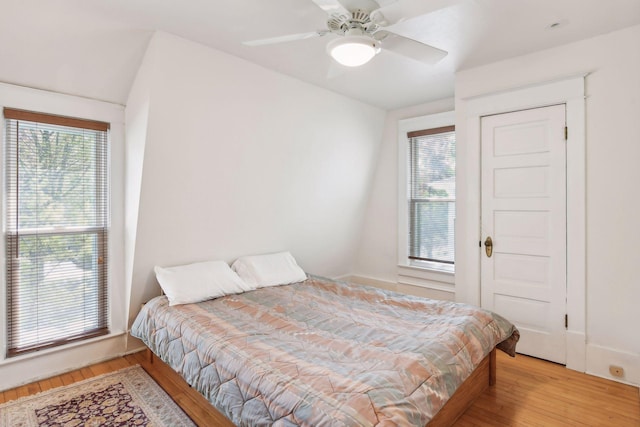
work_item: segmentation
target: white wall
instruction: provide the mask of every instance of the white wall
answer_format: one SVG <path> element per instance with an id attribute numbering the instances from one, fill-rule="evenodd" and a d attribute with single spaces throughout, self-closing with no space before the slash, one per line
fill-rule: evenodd
<path id="1" fill-rule="evenodd" d="M 352 281 L 407 293 L 443 299 L 453 299 L 449 293 L 398 283 L 398 171 L 398 121 L 406 119 L 454 110 L 454 98 L 449 98 L 408 108 L 391 111 L 386 115 L 381 147 L 373 180 L 357 256 L 352 272 Z"/>
<path id="2" fill-rule="evenodd" d="M 136 78 L 126 110 L 127 118 L 146 115 L 146 132 L 131 132 L 128 143 L 144 149 L 144 157 L 130 156 L 128 170 L 142 170 L 137 225 L 128 224 L 129 236 L 135 236 L 135 248 L 127 255 L 132 265 L 130 319 L 135 316 L 141 303 L 159 292 L 153 273 L 154 265 L 167 266 L 209 259 L 222 259 L 230 262 L 240 255 L 289 250 L 307 272 L 328 276 L 339 276 L 350 272 L 356 251 L 384 120 L 383 111 L 273 72 L 227 54 L 167 34 L 157 33 L 149 45 L 154 59 L 145 58 L 143 67 L 149 67 Z M 135 203 L 129 203 L 126 216 L 135 215 Z M 137 177 L 129 176 L 130 183 L 134 189 Z"/>
<path id="3" fill-rule="evenodd" d="M 640 335 L 637 328 L 640 323 L 640 289 L 637 266 L 640 255 L 639 238 L 640 199 L 636 195 L 636 187 L 640 179 L 638 134 L 640 130 L 640 25 L 624 30 L 541 52 L 459 72 L 456 78 L 456 127 L 458 144 L 457 157 L 460 174 L 457 178 L 458 212 L 468 212 L 470 216 L 461 221 L 459 216 L 456 226 L 456 293 L 461 301 L 478 292 L 479 278 L 467 276 L 465 272 L 478 271 L 472 264 L 475 260 L 464 247 L 464 242 L 477 242 L 479 233 L 477 222 L 479 196 L 477 183 L 481 177 L 469 175 L 463 165 L 475 164 L 478 160 L 472 153 L 477 151 L 463 146 L 467 135 L 465 110 L 469 97 L 537 84 L 590 71 L 586 79 L 586 265 L 586 371 L 609 378 L 608 366 L 612 364 L 624 366 L 626 373 L 624 381 L 640 385 Z"/>

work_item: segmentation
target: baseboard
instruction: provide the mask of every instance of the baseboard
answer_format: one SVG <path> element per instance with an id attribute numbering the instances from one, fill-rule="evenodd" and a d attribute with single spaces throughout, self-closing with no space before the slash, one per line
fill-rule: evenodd
<path id="1" fill-rule="evenodd" d="M 586 372 L 586 336 L 584 332 L 567 330 L 566 335 L 566 343 L 567 347 L 566 354 L 567 355 L 566 362 L 566 368 L 581 372 Z"/>
<path id="2" fill-rule="evenodd" d="M 332 277 L 333 280 L 340 281 L 350 281 L 350 278 L 353 277 L 349 274 L 344 274 L 346 275 L 335 276 L 337 277 Z"/>
<path id="3" fill-rule="evenodd" d="M 588 344 L 586 348 L 586 373 L 619 382 L 635 386 L 640 386 L 640 355 L 635 353 L 630 353 L 592 344 Z M 610 364 L 624 368 L 624 374 L 621 378 L 612 376 L 609 371 Z"/>
<path id="4" fill-rule="evenodd" d="M 124 354 L 125 356 L 133 354 L 146 350 L 148 348 L 145 346 L 140 346 L 133 349 L 127 350 Z"/>
<path id="5" fill-rule="evenodd" d="M 392 282 L 383 280 L 375 279 L 370 277 L 354 275 L 348 276 L 348 279 L 343 279 L 357 284 L 358 284 L 371 286 L 382 289 L 397 291 L 397 283 Z"/>
<path id="6" fill-rule="evenodd" d="M 0 365 L 1 391 L 66 373 L 80 368 L 122 356 L 125 350 L 125 334 L 121 332 L 104 337 L 100 337 L 85 341 L 77 342 L 66 347 L 62 347 L 45 350 L 12 359 L 4 359 Z"/>
<path id="7" fill-rule="evenodd" d="M 422 286 L 416 286 L 404 283 L 399 283 L 372 278 L 364 276 L 352 275 L 347 280 L 354 283 L 376 287 L 382 289 L 389 290 L 401 293 L 440 300 L 453 301 L 455 300 L 455 292 L 451 291 L 430 288 Z"/>

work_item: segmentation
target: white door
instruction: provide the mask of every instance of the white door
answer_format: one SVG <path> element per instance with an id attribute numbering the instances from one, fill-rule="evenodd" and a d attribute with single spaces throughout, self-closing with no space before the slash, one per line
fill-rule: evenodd
<path id="1" fill-rule="evenodd" d="M 483 117 L 481 121 L 482 169 L 482 212 L 481 303 L 483 307 L 502 315 L 514 323 L 522 333 L 517 348 L 517 352 L 564 364 L 566 359 L 565 323 L 566 303 L 566 170 L 565 105 L 552 106 Z M 492 241 L 492 255 L 488 256 L 486 247 L 488 236 Z"/>

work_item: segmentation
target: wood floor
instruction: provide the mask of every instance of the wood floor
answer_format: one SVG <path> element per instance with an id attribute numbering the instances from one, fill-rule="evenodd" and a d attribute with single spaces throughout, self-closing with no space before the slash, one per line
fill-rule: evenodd
<path id="1" fill-rule="evenodd" d="M 498 351 L 497 358 L 497 384 L 487 390 L 457 422 L 454 427 L 486 426 L 640 426 L 640 397 L 638 388 L 575 372 L 555 364 L 519 355 L 514 360 Z M 204 398 L 192 389 L 173 381 L 162 365 L 149 363 L 145 351 L 88 367 L 69 373 L 0 393 L 0 403 L 123 368 L 140 363 L 199 426 L 232 426 L 227 420 L 217 418 L 207 411 L 208 404 Z"/>

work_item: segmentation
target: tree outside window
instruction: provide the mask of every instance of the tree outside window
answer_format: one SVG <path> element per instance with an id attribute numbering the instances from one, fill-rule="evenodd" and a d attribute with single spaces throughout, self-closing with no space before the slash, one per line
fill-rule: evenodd
<path id="1" fill-rule="evenodd" d="M 6 149 L 7 245 L 8 356 L 68 342 L 72 340 L 107 333 L 107 269 L 106 256 L 108 225 L 107 156 L 107 124 L 100 124 L 103 130 L 71 126 L 59 125 L 57 121 L 68 122 L 66 118 L 5 109 L 6 127 L 5 145 Z M 76 120 L 73 124 L 85 125 L 84 121 Z"/>

